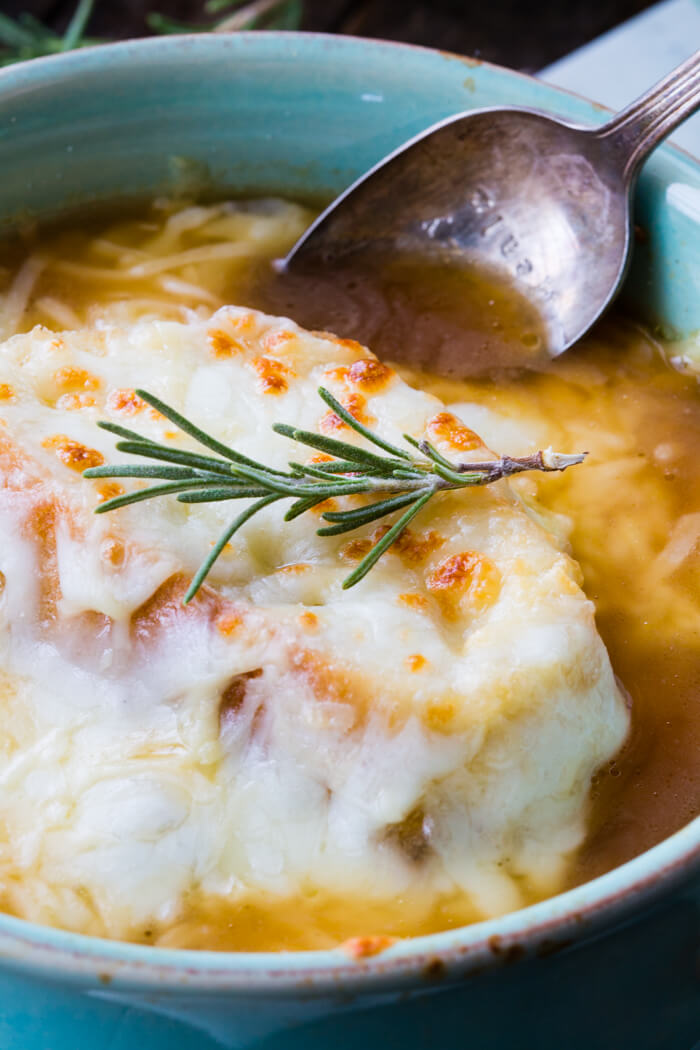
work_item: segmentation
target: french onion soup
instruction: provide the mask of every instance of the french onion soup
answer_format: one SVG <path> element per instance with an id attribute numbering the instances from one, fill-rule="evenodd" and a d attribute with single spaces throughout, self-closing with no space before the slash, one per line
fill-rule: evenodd
<path id="1" fill-rule="evenodd" d="M 343 943 L 355 955 L 377 951 L 397 938 L 433 932 L 517 909 L 613 868 L 679 828 L 700 809 L 699 625 L 700 433 L 696 380 L 674 369 L 652 334 L 623 317 L 611 317 L 567 357 L 548 363 L 538 352 L 536 328 L 485 282 L 471 287 L 467 317 L 463 285 L 438 269 L 388 267 L 367 280 L 279 282 L 268 264 L 287 250 L 314 216 L 299 204 L 259 201 L 200 206 L 158 202 L 138 215 L 28 234 L 4 248 L 0 370 L 0 535 L 2 682 L 0 717 L 0 907 L 14 915 L 84 933 L 170 947 L 257 950 L 325 948 Z M 474 354 L 479 374 L 459 381 L 416 370 L 405 362 L 442 361 L 447 348 Z M 500 351 L 519 339 L 532 352 L 531 368 L 516 370 Z M 503 456 L 542 468 L 483 477 Z M 550 449 L 589 457 L 561 473 Z M 350 458 L 342 475 L 331 473 L 341 444 Z M 380 500 L 395 501 L 373 519 L 365 508 Z M 292 515 L 287 489 L 298 484 L 302 495 Z M 130 498 L 153 485 L 163 490 L 151 499 Z"/>

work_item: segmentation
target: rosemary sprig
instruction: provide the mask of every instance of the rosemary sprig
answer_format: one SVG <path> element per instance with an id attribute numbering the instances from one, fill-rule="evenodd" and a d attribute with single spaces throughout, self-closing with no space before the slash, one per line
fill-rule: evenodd
<path id="1" fill-rule="evenodd" d="M 567 455 L 545 450 L 526 457 L 503 457 L 483 462 L 451 463 L 429 442 L 404 434 L 404 439 L 422 458 L 389 442 L 360 424 L 323 386 L 318 391 L 321 398 L 345 424 L 382 453 L 287 424 L 274 424 L 274 432 L 334 458 L 314 465 L 290 460 L 288 472 L 277 470 L 241 454 L 213 438 L 160 399 L 144 390 L 135 391 L 141 398 L 205 448 L 217 454 L 212 456 L 166 446 L 113 423 L 101 422 L 99 426 L 121 438 L 116 449 L 156 461 L 152 464 L 105 465 L 83 471 L 86 478 L 132 477 L 166 482 L 115 497 L 99 505 L 94 512 L 103 513 L 159 496 L 174 495 L 182 504 L 244 499 L 253 501 L 228 526 L 196 573 L 183 601 L 191 601 L 229 540 L 257 512 L 281 499 L 294 499 L 283 520 L 289 521 L 327 500 L 348 495 L 369 495 L 370 503 L 344 511 L 325 510 L 321 516 L 329 524 L 316 530 L 319 536 L 338 535 L 403 511 L 343 582 L 343 588 L 352 587 L 367 574 L 429 500 L 440 493 L 490 483 L 526 470 L 561 471 L 584 460 L 586 453 Z"/>
<path id="2" fill-rule="evenodd" d="M 221 33 L 255 29 L 299 29 L 303 12 L 301 0 L 208 0 L 202 7 L 206 15 L 224 15 L 207 23 L 187 24 L 157 12 L 148 13 L 146 19 L 149 29 L 158 34 L 205 32 Z M 63 35 L 57 34 L 28 12 L 23 12 L 15 20 L 0 12 L 0 66 L 102 43 L 102 39 L 85 36 L 85 31 L 95 5 L 95 0 L 78 0 L 70 21 Z"/>

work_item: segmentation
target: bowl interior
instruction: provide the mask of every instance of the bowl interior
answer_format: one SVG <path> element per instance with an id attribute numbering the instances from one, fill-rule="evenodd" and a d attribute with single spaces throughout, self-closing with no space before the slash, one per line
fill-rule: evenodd
<path id="1" fill-rule="evenodd" d="M 598 106 L 515 73 L 437 52 L 349 38 L 270 33 L 170 38 L 125 43 L 42 60 L 0 71 L 0 133 L 3 149 L 3 178 L 0 190 L 0 231 L 29 218 L 46 218 L 100 204 L 166 194 L 243 195 L 279 194 L 294 198 L 330 198 L 383 156 L 425 127 L 449 115 L 479 107 L 517 104 L 552 112 L 572 122 L 601 123 L 607 114 Z M 660 149 L 648 164 L 639 182 L 636 219 L 642 230 L 625 293 L 642 317 L 678 337 L 700 330 L 700 166 L 678 150 Z M 58 951 L 76 977 L 87 973 L 79 957 L 125 978 L 142 981 L 147 960 L 153 980 L 173 967 L 195 967 L 210 981 L 229 981 L 233 969 L 301 979 L 298 960 L 263 957 L 226 963 L 211 953 L 171 952 L 98 942 L 0 917 L 0 949 L 28 967 L 52 966 Z M 595 915 L 635 885 L 643 896 L 663 867 L 675 877 L 683 858 L 699 847 L 700 821 L 614 873 L 535 908 L 460 932 L 439 935 L 391 951 L 397 965 L 412 965 L 413 953 L 484 946 L 495 933 L 502 937 L 569 923 L 574 908 Z M 347 961 L 332 953 L 306 953 L 305 975 L 320 965 L 348 970 Z M 355 975 L 379 969 L 352 965 Z"/>

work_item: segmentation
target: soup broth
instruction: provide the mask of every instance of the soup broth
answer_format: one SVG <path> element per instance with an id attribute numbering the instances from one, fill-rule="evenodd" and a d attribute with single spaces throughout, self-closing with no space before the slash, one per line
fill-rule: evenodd
<path id="1" fill-rule="evenodd" d="M 471 278 L 471 294 L 464 297 L 464 277 L 411 262 L 360 272 L 289 280 L 273 275 L 269 262 L 285 253 L 313 217 L 309 209 L 271 204 L 240 209 L 159 202 L 137 215 L 31 233 L 5 246 L 0 276 L 3 286 L 2 338 L 40 324 L 56 330 L 149 317 L 181 320 L 193 312 L 205 317 L 227 302 L 284 314 L 310 328 L 323 328 L 368 344 L 381 360 L 390 361 L 410 384 L 437 395 L 496 451 L 522 456 L 540 447 L 590 452 L 585 464 L 561 475 L 526 475 L 511 482 L 525 501 L 536 500 L 558 530 L 567 531 L 573 556 L 582 568 L 584 590 L 595 603 L 598 627 L 631 707 L 632 731 L 620 754 L 596 774 L 592 785 L 587 839 L 571 863 L 567 885 L 574 886 L 628 860 L 675 831 L 700 812 L 700 414 L 696 379 L 672 369 L 665 347 L 637 322 L 613 313 L 570 353 L 551 362 L 543 357 L 535 321 L 495 285 Z M 460 925 L 475 918 L 463 898 L 399 899 L 382 907 L 311 891 L 295 901 L 250 901 L 241 909 L 193 898 L 183 919 L 132 931 L 133 940 L 170 946 L 252 950 L 326 947 L 358 934 L 409 936 Z M 424 367 L 428 361 L 463 377 L 437 375 Z M 524 346 L 529 368 L 513 366 Z"/>

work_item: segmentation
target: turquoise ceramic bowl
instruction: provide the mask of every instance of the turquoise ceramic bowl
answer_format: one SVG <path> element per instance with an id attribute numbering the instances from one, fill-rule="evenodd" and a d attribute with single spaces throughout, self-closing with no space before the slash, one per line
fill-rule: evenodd
<path id="1" fill-rule="evenodd" d="M 472 927 L 400 943 L 376 958 L 352 963 L 341 951 L 254 955 L 167 951 L 90 939 L 0 916 L 0 1046 L 5 1050 L 68 1050 L 90 1046 L 121 1050 L 214 1050 L 221 1047 L 278 1050 L 473 1048 L 477 1050 L 689 1050 L 700 1037 L 700 819 L 655 848 L 593 882 L 526 910 Z M 435 52 L 361 40 L 292 34 L 162 38 L 116 45 L 32 62 L 0 72 L 0 222 L 7 226 L 28 215 L 49 216 L 102 201 L 166 193 L 186 183 L 214 192 L 332 196 L 403 140 L 443 117 L 474 107 L 517 104 L 554 112 L 573 122 L 598 123 L 605 117 L 600 107 L 508 71 Z M 646 318 L 681 337 L 700 328 L 700 165 L 678 151 L 662 149 L 651 159 L 639 183 L 637 220 L 650 234 L 637 253 L 626 293 Z"/>

